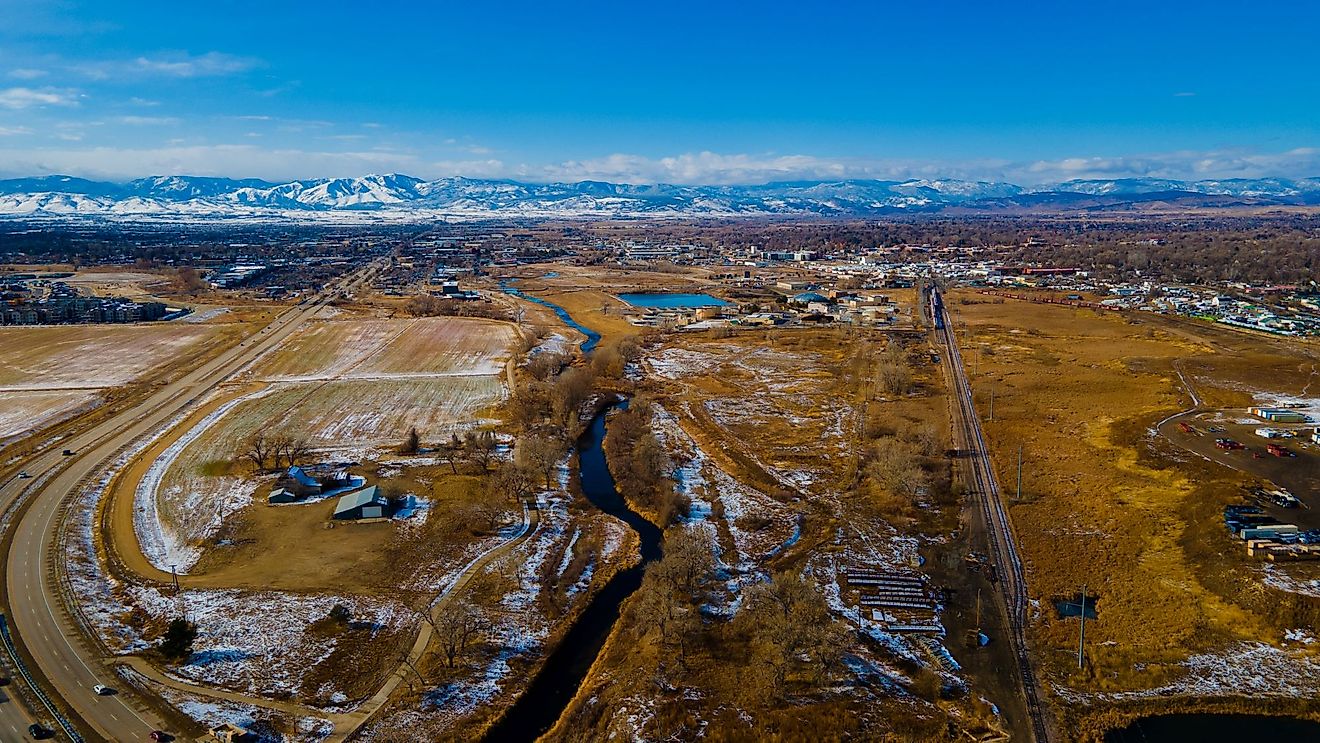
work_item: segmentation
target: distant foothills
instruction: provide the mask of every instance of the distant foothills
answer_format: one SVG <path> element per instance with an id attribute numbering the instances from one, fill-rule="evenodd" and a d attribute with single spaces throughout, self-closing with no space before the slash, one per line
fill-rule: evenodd
<path id="1" fill-rule="evenodd" d="M 953 180 L 836 180 L 776 182 L 758 185 L 690 186 L 662 184 L 638 185 L 592 181 L 542 184 L 454 177 L 429 181 L 397 173 L 349 178 L 319 179 L 274 183 L 261 180 L 189 176 L 157 176 L 119 183 L 56 175 L 0 180 L 0 218 L 212 221 L 239 218 L 351 222 L 406 221 L 444 218 L 544 218 L 801 216 L 863 217 L 919 213 L 972 214 L 1157 211 L 1320 205 L 1320 178 L 1291 179 L 1273 178 L 1184 181 L 1149 178 L 1076 180 L 1027 188 L 1009 183 Z"/>

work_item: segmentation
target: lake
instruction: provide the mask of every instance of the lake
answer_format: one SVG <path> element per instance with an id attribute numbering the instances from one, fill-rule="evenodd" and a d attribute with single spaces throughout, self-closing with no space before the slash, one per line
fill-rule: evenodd
<path id="1" fill-rule="evenodd" d="M 658 308 L 693 308 L 726 306 L 730 303 L 708 294 L 700 293 L 625 293 L 617 295 L 619 299 L 635 307 Z"/>

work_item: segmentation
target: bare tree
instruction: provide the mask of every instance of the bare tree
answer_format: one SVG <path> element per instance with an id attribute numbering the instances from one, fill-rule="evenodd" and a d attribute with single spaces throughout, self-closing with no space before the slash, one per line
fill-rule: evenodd
<path id="1" fill-rule="evenodd" d="M 490 629 L 491 623 L 479 608 L 467 603 L 458 602 L 447 604 L 440 612 L 424 612 L 423 616 L 432 627 L 446 661 L 447 667 L 454 668 L 457 660 L 465 653 L 469 645 Z"/>
<path id="2" fill-rule="evenodd" d="M 541 475 L 546 489 L 551 488 L 551 479 L 558 463 L 564 452 L 564 446 L 560 441 L 548 436 L 530 436 L 519 442 L 515 453 L 517 462 L 528 469 Z"/>
<path id="3" fill-rule="evenodd" d="M 874 482 L 889 493 L 907 499 L 916 495 L 922 487 L 927 484 L 927 477 L 919 462 L 918 455 L 913 446 L 892 437 L 882 437 L 874 443 L 870 460 L 865 472 Z"/>
<path id="4" fill-rule="evenodd" d="M 502 497 L 515 504 L 530 496 L 534 491 L 534 474 L 526 468 L 515 463 L 504 463 L 494 474 L 490 479 L 488 485 L 490 494 L 496 497 Z"/>
<path id="5" fill-rule="evenodd" d="M 293 466 L 299 462 L 304 461 L 311 451 L 310 443 L 305 438 L 293 438 L 287 443 L 285 451 L 287 461 L 289 466 Z"/>
<path id="6" fill-rule="evenodd" d="M 551 391 L 551 408 L 554 419 L 571 429 L 577 421 L 579 409 L 589 397 L 594 384 L 593 372 L 584 367 L 572 367 L 559 375 Z"/>
<path id="7" fill-rule="evenodd" d="M 398 449 L 398 453 L 408 455 L 417 453 L 420 447 L 420 436 L 415 426 L 411 427 L 404 441 Z"/>
<path id="8" fill-rule="evenodd" d="M 808 672 L 818 681 L 838 664 L 845 641 L 844 632 L 832 615 L 819 588 L 811 581 L 796 573 L 781 573 L 770 582 L 757 584 L 748 588 L 745 597 L 746 610 L 739 619 L 751 637 L 753 658 L 764 671 L 769 694 L 780 696 L 791 673 L 801 670 Z"/>
<path id="9" fill-rule="evenodd" d="M 262 433 L 256 433 L 245 440 L 242 456 L 252 462 L 257 469 L 263 471 L 267 469 L 267 463 L 271 455 L 271 444 Z"/>
<path id="10" fill-rule="evenodd" d="M 479 431 L 470 431 L 465 435 L 464 446 L 465 451 L 470 458 L 479 465 L 483 472 L 487 469 L 497 450 L 498 442 L 493 432 L 488 430 Z"/>
<path id="11" fill-rule="evenodd" d="M 457 464 L 457 460 L 463 457 L 463 442 L 456 433 L 452 433 L 450 441 L 442 448 L 442 454 L 451 467 L 451 473 L 456 475 L 458 473 Z"/>
<path id="12" fill-rule="evenodd" d="M 879 356 L 876 363 L 876 371 L 881 387 L 889 394 L 906 394 L 912 389 L 912 372 L 902 348 L 895 342 L 891 342 Z"/>

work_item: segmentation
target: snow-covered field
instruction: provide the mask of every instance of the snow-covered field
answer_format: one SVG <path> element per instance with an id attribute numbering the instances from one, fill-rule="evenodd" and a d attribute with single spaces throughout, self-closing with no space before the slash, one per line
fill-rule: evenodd
<path id="1" fill-rule="evenodd" d="M 185 572 L 202 556 L 195 543 L 219 528 L 225 516 L 250 504 L 257 483 L 229 477 L 214 478 L 222 492 L 202 498 L 190 478 L 182 483 L 173 483 L 162 495 L 161 486 L 166 474 L 184 450 L 237 406 L 248 400 L 268 394 L 269 390 L 263 391 L 228 401 L 206 416 L 176 440 L 153 462 L 135 490 L 134 499 L 134 523 L 136 536 L 144 554 L 157 569 Z"/>
<path id="2" fill-rule="evenodd" d="M 837 394 L 836 375 L 818 354 L 708 342 L 695 348 L 668 346 L 651 352 L 643 362 L 649 375 L 695 388 L 694 395 L 711 421 L 721 428 L 732 446 L 740 446 L 744 455 L 755 460 L 786 489 L 815 494 L 823 492 L 834 471 L 831 460 L 848 452 L 846 432 L 855 411 Z M 755 450 L 739 443 L 756 440 Z"/>
<path id="3" fill-rule="evenodd" d="M 186 615 L 200 630 L 190 659 L 172 671 L 178 676 L 211 685 L 219 685 L 258 696 L 270 696 L 298 690 L 306 677 L 335 650 L 338 640 L 333 636 L 308 634 L 309 624 L 326 616 L 333 605 L 341 603 L 353 610 L 355 621 L 373 636 L 384 631 L 392 632 L 416 622 L 416 615 L 399 602 L 387 598 L 231 590 L 185 590 L 175 597 L 152 586 L 124 584 L 108 575 L 97 556 L 92 527 L 97 505 L 113 475 L 152 441 L 146 438 L 125 454 L 97 481 L 91 484 L 79 495 L 80 503 L 69 520 L 66 544 L 66 571 L 81 615 L 114 653 L 127 654 L 147 649 L 152 640 L 145 632 L 145 627 L 161 627 L 172 618 Z M 319 689 L 318 696 L 336 697 L 336 689 Z"/>
<path id="4" fill-rule="evenodd" d="M 248 504 L 262 483 L 252 477 L 206 476 L 198 469 L 207 462 L 240 458 L 244 441 L 257 432 L 306 439 L 319 458 L 345 460 L 373 459 L 396 446 L 414 425 L 428 440 L 443 440 L 478 423 L 479 412 L 502 399 L 506 391 L 498 374 L 425 380 L 352 380 L 329 382 L 278 383 L 228 405 L 187 433 L 152 469 L 158 476 L 138 492 L 143 498 L 154 492 L 157 505 L 139 511 L 140 520 L 146 522 L 144 545 L 165 545 L 169 548 L 147 553 L 155 563 L 173 558 L 180 565 L 192 565 L 199 556 L 194 546 L 212 534 L 227 515 Z"/>
<path id="5" fill-rule="evenodd" d="M 255 696 L 271 698 L 299 694 L 308 675 L 333 654 L 342 638 L 334 633 L 311 634 L 308 626 L 327 617 L 332 607 L 341 603 L 353 612 L 353 624 L 365 628 L 344 642 L 369 643 L 380 633 L 405 628 L 417 622 L 415 613 L 393 600 L 320 594 L 304 595 L 287 593 L 228 590 L 185 590 L 177 597 L 163 595 L 154 588 L 134 587 L 127 590 L 132 604 L 156 618 L 176 617 L 181 610 L 197 625 L 198 634 L 188 661 L 170 669 L 174 675 L 208 685 L 225 687 Z M 319 698 L 348 700 L 339 688 L 316 689 Z"/>
<path id="6" fill-rule="evenodd" d="M 1315 646 L 1316 638 L 1309 631 L 1297 630 L 1289 633 L 1278 646 L 1257 642 L 1240 642 L 1219 652 L 1194 655 L 1180 664 L 1184 672 L 1180 678 L 1157 688 L 1137 691 L 1093 694 L 1077 692 L 1066 688 L 1056 687 L 1058 693 L 1070 702 L 1083 703 L 1129 700 L 1153 697 L 1184 696 L 1212 697 L 1219 696 L 1276 697 L 1312 697 L 1320 686 L 1320 663 Z"/>
<path id="7" fill-rule="evenodd" d="M 214 329 L 204 326 L 188 326 L 176 324 L 142 324 L 138 325 L 80 325 L 37 327 L 3 327 L 0 332 L 0 393 L 27 390 L 71 390 L 108 388 L 127 384 L 157 365 L 181 355 L 213 335 Z"/>
<path id="8" fill-rule="evenodd" d="M 155 367 L 195 347 L 213 334 L 213 329 L 199 326 L 149 325 L 113 326 L 0 327 L 0 415 L 0 444 L 100 404 L 105 390 L 127 384 L 144 376 Z"/>
<path id="9" fill-rule="evenodd" d="M 303 381 L 330 379 L 402 379 L 412 377 L 498 375 L 511 356 L 515 332 L 509 325 L 472 318 L 436 317 L 407 320 L 341 320 L 315 321 L 255 367 L 252 372 L 258 378 L 268 380 Z"/>
<path id="10" fill-rule="evenodd" d="M 525 679 L 510 679 L 516 660 L 540 653 L 552 629 L 552 618 L 546 615 L 542 597 L 547 588 L 542 581 L 548 576 L 563 582 L 574 555 L 573 546 L 589 536 L 602 546 L 564 590 L 570 601 L 584 593 L 599 572 L 599 566 L 619 554 L 631 531 L 620 521 L 599 512 L 576 518 L 570 511 L 568 459 L 559 465 L 558 487 L 538 494 L 541 523 L 535 533 L 507 555 L 486 567 L 484 573 L 494 579 L 512 579 L 512 585 L 496 606 L 485 611 L 492 624 L 485 638 L 493 650 L 483 657 L 470 674 L 426 691 L 418 707 L 399 709 L 381 717 L 364 735 L 364 740 L 396 740 L 401 731 L 445 738 L 444 733 L 465 717 L 493 703 L 523 683 Z"/>
<path id="11" fill-rule="evenodd" d="M 316 717 L 303 717 L 296 720 L 296 730 L 290 731 L 282 725 L 273 725 L 272 712 L 256 706 L 187 693 L 155 682 L 131 669 L 121 667 L 117 672 L 135 686 L 146 689 L 158 694 L 173 706 L 200 724 L 209 727 L 229 723 L 249 731 L 257 743 L 274 743 L 281 740 L 290 743 L 319 743 L 328 738 L 333 731 L 333 724 L 328 720 Z"/>
<path id="12" fill-rule="evenodd" d="M 96 391 L 58 390 L 45 391 L 0 391 L 4 403 L 0 407 L 0 444 L 38 429 L 44 425 L 66 418 L 99 404 L 102 398 Z"/>

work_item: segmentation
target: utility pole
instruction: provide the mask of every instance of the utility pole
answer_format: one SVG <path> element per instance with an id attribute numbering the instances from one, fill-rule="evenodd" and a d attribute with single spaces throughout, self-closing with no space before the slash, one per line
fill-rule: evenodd
<path id="1" fill-rule="evenodd" d="M 1017 473 L 1016 500 L 1021 500 L 1022 490 L 1022 454 L 1023 448 L 1021 443 L 1018 448 L 1017 467 Z"/>
<path id="2" fill-rule="evenodd" d="M 990 392 L 989 415 L 989 419 L 992 423 L 994 420 L 994 389 L 991 385 Z"/>
<path id="3" fill-rule="evenodd" d="M 1084 645 L 1086 612 L 1086 587 L 1083 583 L 1081 594 L 1081 605 L 1078 652 L 1078 670 L 1084 669 Z"/>

